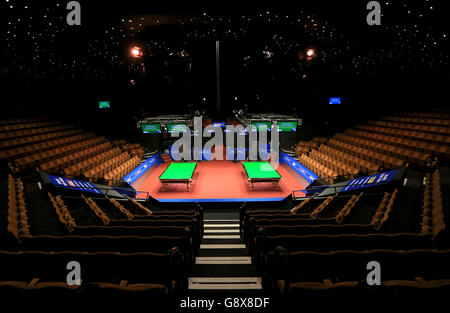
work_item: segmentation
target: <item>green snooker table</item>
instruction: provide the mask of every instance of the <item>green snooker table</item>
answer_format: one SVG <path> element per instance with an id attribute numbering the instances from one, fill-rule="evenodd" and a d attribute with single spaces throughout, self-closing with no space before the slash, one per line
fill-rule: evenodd
<path id="1" fill-rule="evenodd" d="M 161 190 L 164 191 L 165 184 L 172 183 L 186 183 L 188 192 L 197 164 L 196 162 L 181 162 L 179 163 L 171 163 L 163 173 L 159 177 L 161 184 Z"/>
<path id="2" fill-rule="evenodd" d="M 279 188 L 279 182 L 281 179 L 281 175 L 271 166 L 269 162 L 261 162 L 252 161 L 248 162 L 242 162 L 245 171 L 251 190 L 253 190 L 253 184 L 256 182 L 271 182 L 275 185 L 275 189 L 278 190 Z"/>

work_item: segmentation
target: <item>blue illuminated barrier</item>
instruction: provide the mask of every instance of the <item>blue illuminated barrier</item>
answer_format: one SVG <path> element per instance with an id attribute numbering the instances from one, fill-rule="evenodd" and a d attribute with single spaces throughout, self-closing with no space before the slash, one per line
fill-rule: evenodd
<path id="1" fill-rule="evenodd" d="M 283 152 L 280 152 L 280 164 L 285 164 L 289 166 L 304 179 L 310 184 L 316 180 L 317 180 L 319 176 L 313 172 L 296 160 L 290 156 Z"/>
<path id="2" fill-rule="evenodd" d="M 305 197 L 310 197 L 316 194 L 321 194 L 322 192 L 328 195 L 345 192 L 372 187 L 374 187 L 390 183 L 395 180 L 397 180 L 404 174 L 404 169 L 400 168 L 386 172 L 374 174 L 374 175 L 358 178 L 348 181 L 343 185 L 345 183 L 339 183 L 334 185 L 320 186 L 314 186 L 304 190 L 298 190 L 299 192 L 303 192 Z M 297 191 L 293 191 L 294 198 Z"/>
<path id="3" fill-rule="evenodd" d="M 130 185 L 134 183 L 137 180 L 151 168 L 154 166 L 156 167 L 162 163 L 162 159 L 159 153 L 152 156 L 129 173 L 124 177 L 121 179 Z"/>
<path id="4" fill-rule="evenodd" d="M 89 182 L 72 179 L 71 179 L 49 175 L 47 173 L 47 176 L 50 181 L 55 187 L 81 191 L 86 192 L 96 193 L 98 194 L 102 194 L 104 193 L 93 184 Z"/>
<path id="5" fill-rule="evenodd" d="M 399 170 L 395 169 L 387 172 L 379 173 L 373 175 L 355 179 L 348 181 L 346 185 L 339 192 L 351 191 L 352 190 L 376 186 L 389 183 L 393 180 Z"/>

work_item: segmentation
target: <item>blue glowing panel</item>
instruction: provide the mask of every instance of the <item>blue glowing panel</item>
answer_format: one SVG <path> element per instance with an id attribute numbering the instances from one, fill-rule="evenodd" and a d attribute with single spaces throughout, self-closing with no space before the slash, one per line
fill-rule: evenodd
<path id="1" fill-rule="evenodd" d="M 329 104 L 332 105 L 341 104 L 341 97 L 330 97 L 329 100 Z"/>

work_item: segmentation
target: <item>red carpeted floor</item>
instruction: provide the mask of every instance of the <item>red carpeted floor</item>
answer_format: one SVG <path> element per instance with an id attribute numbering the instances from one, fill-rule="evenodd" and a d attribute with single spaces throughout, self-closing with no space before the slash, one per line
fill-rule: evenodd
<path id="1" fill-rule="evenodd" d="M 174 199 L 178 201 L 182 199 L 191 200 L 202 200 L 209 199 L 230 201 L 232 199 L 261 199 L 274 200 L 284 198 L 290 195 L 293 190 L 301 190 L 307 187 L 295 179 L 281 164 L 277 169 L 282 177 L 279 186 L 279 191 L 275 190 L 274 184 L 268 183 L 255 183 L 253 192 L 249 187 L 242 164 L 238 164 L 228 161 L 206 161 L 198 163 L 191 186 L 190 191 L 187 191 L 186 184 L 170 184 L 166 185 L 165 191 L 160 191 L 161 185 L 158 178 L 163 172 L 168 167 L 169 163 L 163 163 L 151 173 L 133 185 L 137 190 L 149 192 L 149 195 L 157 199 L 164 200 Z M 137 197 L 145 197 L 145 194 L 141 194 Z"/>

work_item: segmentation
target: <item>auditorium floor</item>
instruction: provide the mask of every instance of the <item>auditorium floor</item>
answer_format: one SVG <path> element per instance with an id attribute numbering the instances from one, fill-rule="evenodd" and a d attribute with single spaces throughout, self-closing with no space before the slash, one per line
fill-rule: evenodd
<path id="1" fill-rule="evenodd" d="M 250 190 L 244 170 L 241 164 L 237 164 L 229 161 L 207 161 L 203 162 L 199 162 L 191 185 L 190 191 L 187 191 L 186 184 L 168 184 L 165 191 L 161 191 L 161 185 L 158 178 L 168 166 L 168 163 L 163 163 L 142 181 L 139 184 L 137 190 L 149 192 L 150 196 L 161 201 L 204 201 L 208 200 L 221 201 L 280 201 L 290 195 L 293 190 L 301 190 L 306 187 L 289 173 L 283 166 L 279 166 L 277 170 L 282 177 L 279 186 L 279 190 L 276 191 L 272 183 L 254 183 L 254 190 Z M 145 197 L 145 193 L 137 196 L 140 197 Z"/>

